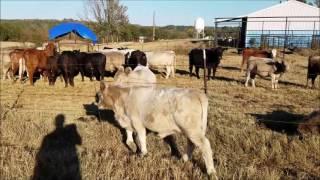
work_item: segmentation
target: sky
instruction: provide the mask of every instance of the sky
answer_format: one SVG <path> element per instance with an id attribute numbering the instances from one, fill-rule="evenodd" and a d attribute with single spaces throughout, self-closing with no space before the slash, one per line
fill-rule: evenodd
<path id="1" fill-rule="evenodd" d="M 195 18 L 200 17 L 204 18 L 206 26 L 214 26 L 213 19 L 216 17 L 232 17 L 244 15 L 279 3 L 281 0 L 183 0 L 123 0 L 119 2 L 128 7 L 127 15 L 128 14 L 130 23 L 144 25 L 152 25 L 152 18 L 154 10 L 156 14 L 156 26 L 175 25 L 194 25 Z M 79 19 L 84 17 L 85 2 L 80 0 L 1 0 L 1 19 L 65 19 Z"/>

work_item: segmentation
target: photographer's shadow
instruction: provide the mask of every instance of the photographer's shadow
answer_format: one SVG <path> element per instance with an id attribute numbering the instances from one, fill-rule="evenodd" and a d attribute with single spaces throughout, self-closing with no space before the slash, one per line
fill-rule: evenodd
<path id="1" fill-rule="evenodd" d="M 76 148 L 76 145 L 82 145 L 82 140 L 78 132 L 75 124 L 72 124 L 64 126 L 65 116 L 62 114 L 58 114 L 55 119 L 55 130 L 44 137 L 40 148 L 36 156 L 36 164 L 34 170 L 33 180 L 40 180 L 44 179 L 48 180 L 52 179 L 57 179 L 80 180 L 81 178 L 81 174 L 79 161 Z"/>

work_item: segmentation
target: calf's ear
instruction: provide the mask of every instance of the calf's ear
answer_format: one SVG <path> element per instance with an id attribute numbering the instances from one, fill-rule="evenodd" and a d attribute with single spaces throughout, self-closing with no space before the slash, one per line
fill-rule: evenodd
<path id="1" fill-rule="evenodd" d="M 105 81 L 100 81 L 100 89 L 102 93 L 107 87 L 108 87 Z"/>

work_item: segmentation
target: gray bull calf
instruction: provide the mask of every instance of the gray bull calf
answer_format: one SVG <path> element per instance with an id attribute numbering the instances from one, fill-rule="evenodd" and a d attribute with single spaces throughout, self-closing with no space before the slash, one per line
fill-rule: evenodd
<path id="1" fill-rule="evenodd" d="M 253 57 L 251 56 L 249 59 L 247 69 L 245 86 L 247 87 L 248 85 L 249 79 L 251 79 L 252 85 L 252 87 L 255 87 L 255 76 L 258 75 L 262 77 L 266 77 L 271 76 L 271 79 L 272 89 L 274 89 L 278 88 L 278 83 L 279 79 L 282 75 L 288 68 L 288 67 L 284 62 L 284 61 L 281 62 L 275 61 L 272 59 L 267 58 Z"/>
<path id="2" fill-rule="evenodd" d="M 183 133 L 188 139 L 187 154 L 183 154 L 183 159 L 186 161 L 190 159 L 195 145 L 200 148 L 206 167 L 208 174 L 216 176 L 216 171 L 213 163 L 211 146 L 209 141 L 205 135 L 207 123 L 208 100 L 205 94 L 196 90 L 173 88 L 152 88 L 149 86 L 134 86 L 108 85 L 104 82 L 101 82 L 100 88 L 102 97 L 101 96 L 100 106 L 114 111 L 116 120 L 117 120 L 121 127 L 125 128 L 129 133 L 136 132 L 139 140 L 139 145 L 142 155 L 147 155 L 146 138 L 146 129 L 156 132 L 162 138 L 177 133 Z M 133 139 L 127 139 L 126 142 L 130 148 L 134 143 Z"/>

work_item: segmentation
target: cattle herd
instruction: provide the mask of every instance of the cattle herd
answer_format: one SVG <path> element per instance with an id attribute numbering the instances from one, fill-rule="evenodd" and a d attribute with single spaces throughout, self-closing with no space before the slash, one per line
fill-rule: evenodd
<path id="1" fill-rule="evenodd" d="M 136 131 L 139 142 L 138 146 L 143 156 L 147 153 L 146 142 L 146 129 L 156 132 L 162 138 L 180 132 L 188 138 L 187 153 L 182 157 L 185 161 L 190 159 L 195 145 L 201 150 L 208 174 L 216 175 L 212 157 L 212 152 L 209 141 L 205 135 L 207 123 L 208 99 L 206 95 L 198 90 L 175 88 L 161 88 L 156 86 L 157 80 L 152 70 L 164 71 L 164 78 L 175 77 L 176 65 L 176 56 L 174 51 L 162 51 L 146 52 L 125 48 L 105 48 L 98 52 L 86 53 L 75 50 L 57 53 L 54 43 L 48 43 L 44 50 L 30 49 L 16 49 L 9 53 L 10 65 L 4 72 L 4 78 L 13 78 L 18 75 L 21 82 L 28 76 L 31 85 L 34 85 L 36 73 L 48 79 L 50 85 L 54 85 L 58 77 L 63 78 L 66 86 L 74 86 L 74 77 L 81 73 L 82 81 L 88 76 L 91 82 L 94 78 L 99 81 L 103 79 L 108 73 L 114 77 L 114 83 L 108 83 L 101 81 L 100 90 L 97 94 L 97 107 L 113 110 L 116 118 L 121 127 L 125 129 L 127 134 L 126 144 L 135 152 L 136 147 L 132 134 Z M 253 87 L 255 87 L 255 76 L 271 76 L 272 89 L 278 88 L 278 81 L 282 74 L 288 70 L 288 65 L 283 61 L 276 60 L 276 50 L 269 51 L 248 48 L 243 50 L 243 58 L 241 66 L 241 72 L 244 65 L 247 65 L 245 86 L 247 86 L 250 78 Z M 199 69 L 207 68 L 208 74 L 207 78 L 212 80 L 223 55 L 225 48 L 217 47 L 205 49 L 192 49 L 189 53 L 189 64 L 190 78 L 193 74 L 193 67 L 195 67 L 196 76 L 199 80 Z M 313 86 L 316 78 L 320 73 L 320 56 L 311 56 L 308 61 L 307 84 L 310 78 Z"/>

